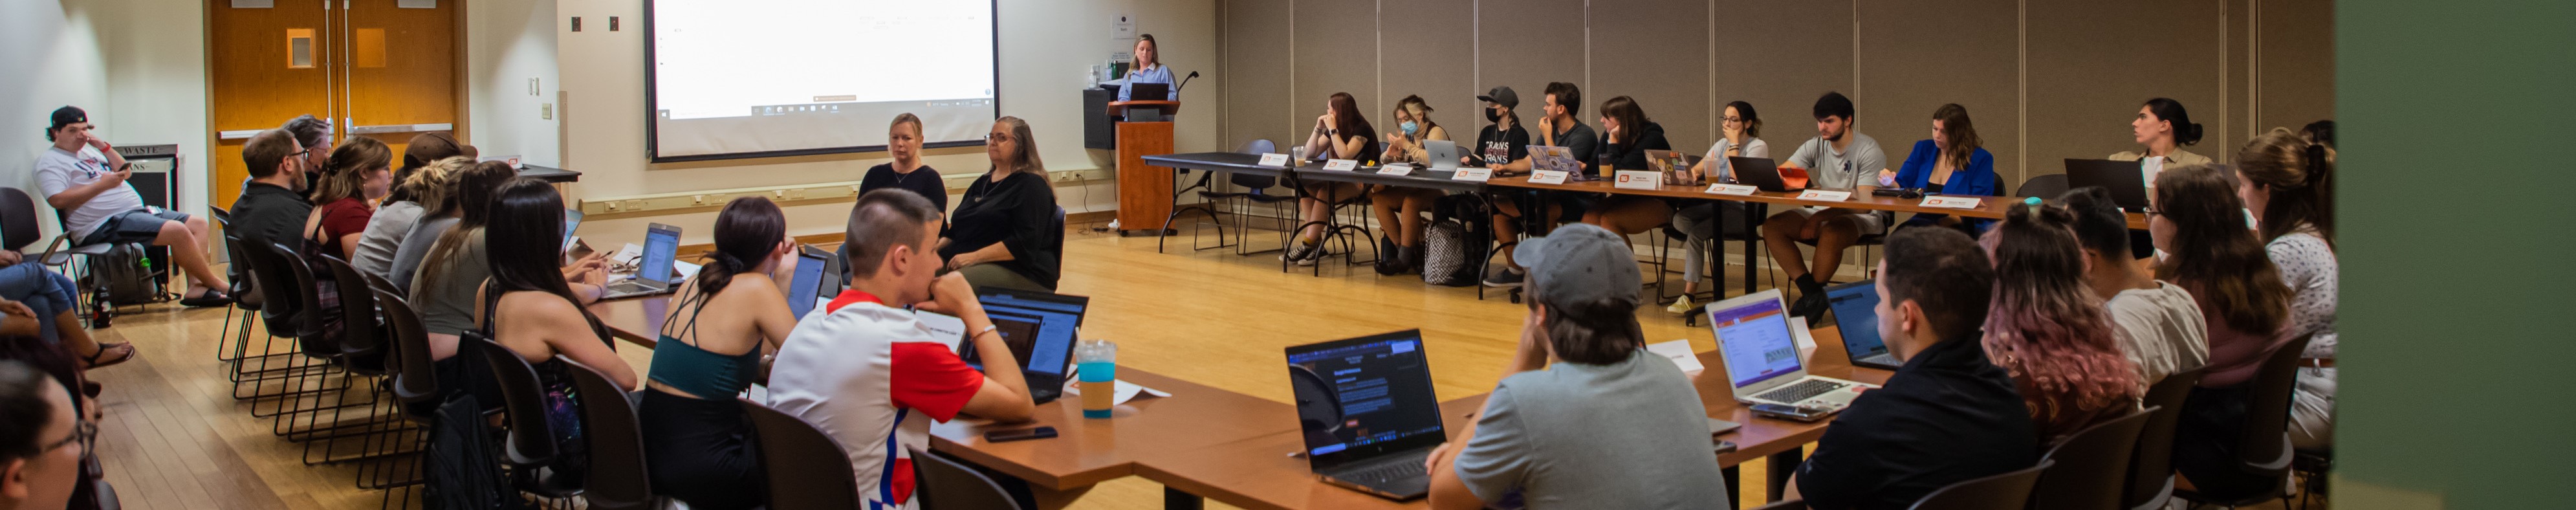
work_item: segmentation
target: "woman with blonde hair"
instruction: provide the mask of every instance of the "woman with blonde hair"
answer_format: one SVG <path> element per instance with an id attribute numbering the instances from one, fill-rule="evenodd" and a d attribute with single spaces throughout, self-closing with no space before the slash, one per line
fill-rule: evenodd
<path id="1" fill-rule="evenodd" d="M 1442 193 L 1431 189 L 1383 186 L 1371 191 L 1372 208 L 1386 234 L 1380 241 L 1380 254 L 1394 253 L 1395 257 L 1380 255 L 1375 269 L 1382 275 L 1394 275 L 1419 271 L 1423 258 L 1423 213 L 1431 208 Z M 1433 111 L 1419 95 L 1409 95 L 1398 101 L 1391 115 L 1398 125 L 1398 131 L 1386 133 L 1381 163 L 1427 164 L 1428 153 L 1423 142 L 1433 140 L 1452 140 L 1446 130 L 1427 116 Z"/>
<path id="2" fill-rule="evenodd" d="M 996 120 L 986 138 L 987 156 L 993 166 L 985 175 L 973 181 L 957 203 L 947 235 L 939 251 L 950 269 L 960 272 L 977 288 L 993 287 L 1026 290 L 1053 291 L 1057 285 L 1061 259 L 1061 215 L 1029 125 L 1018 117 L 1006 116 Z"/>

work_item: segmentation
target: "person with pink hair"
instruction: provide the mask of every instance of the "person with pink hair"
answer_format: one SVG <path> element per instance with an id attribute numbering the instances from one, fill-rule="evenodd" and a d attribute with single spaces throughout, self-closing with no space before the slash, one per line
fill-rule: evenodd
<path id="1" fill-rule="evenodd" d="M 2087 261 L 2073 231 L 2074 214 L 2063 207 L 2034 204 L 2010 209 L 2006 219 L 1980 239 L 1994 261 L 1997 277 L 1983 340 L 1989 358 L 2011 375 L 2032 415 L 2040 441 L 2047 442 L 2097 422 L 2123 416 L 2138 409 L 2142 392 L 2135 378 L 2136 367 L 2119 346 L 2112 319 L 2101 298 L 2088 288 L 2085 277 Z"/>

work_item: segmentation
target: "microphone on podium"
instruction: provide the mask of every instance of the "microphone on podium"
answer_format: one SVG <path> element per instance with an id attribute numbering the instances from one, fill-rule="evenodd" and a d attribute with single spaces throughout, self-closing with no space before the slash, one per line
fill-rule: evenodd
<path id="1" fill-rule="evenodd" d="M 1191 71 L 1172 92 L 1175 99 L 1180 91 L 1185 88 L 1190 79 L 1200 76 L 1197 71 Z"/>

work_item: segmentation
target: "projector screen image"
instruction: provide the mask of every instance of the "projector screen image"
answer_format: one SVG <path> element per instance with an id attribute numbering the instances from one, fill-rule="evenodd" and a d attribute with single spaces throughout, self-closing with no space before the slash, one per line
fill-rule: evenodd
<path id="1" fill-rule="evenodd" d="M 892 117 L 909 112 L 922 118 L 926 146 L 978 145 L 997 116 L 993 5 L 992 1 L 846 0 L 651 0 L 647 8 L 650 43 L 648 149 L 656 162 L 883 150 Z"/>

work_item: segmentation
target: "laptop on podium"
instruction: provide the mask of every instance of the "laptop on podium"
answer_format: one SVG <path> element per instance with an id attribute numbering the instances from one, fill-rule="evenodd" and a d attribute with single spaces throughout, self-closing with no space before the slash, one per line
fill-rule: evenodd
<path id="1" fill-rule="evenodd" d="M 1434 393 L 1419 330 L 1409 330 L 1286 348 L 1291 383 L 1310 470 L 1324 482 L 1399 502 L 1426 496 L 1429 482 L 1422 463 L 1431 451 L 1446 440 L 1438 403 Z"/>

